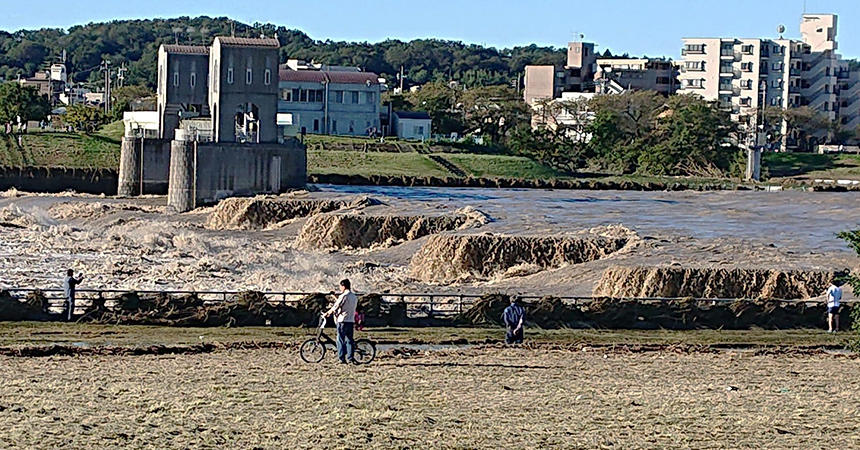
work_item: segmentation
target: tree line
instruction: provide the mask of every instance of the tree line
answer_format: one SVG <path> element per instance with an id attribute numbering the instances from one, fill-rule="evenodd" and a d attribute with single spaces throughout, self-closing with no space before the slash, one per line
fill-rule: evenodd
<path id="1" fill-rule="evenodd" d="M 537 127 L 520 127 L 509 138 L 508 145 L 513 151 L 564 171 L 571 172 L 582 170 L 627 174 L 668 175 L 691 175 L 715 177 L 740 174 L 744 166 L 744 155 L 737 143 L 741 141 L 737 124 L 732 121 L 728 112 L 720 108 L 716 102 L 707 101 L 696 95 L 673 95 L 667 98 L 653 91 L 630 91 L 622 94 L 596 96 L 590 99 L 563 101 L 545 101 L 537 105 Z"/>
<path id="2" fill-rule="evenodd" d="M 432 81 L 455 80 L 466 86 L 475 86 L 512 83 L 527 64 L 564 64 L 566 51 L 562 48 L 531 46 L 500 49 L 455 41 L 434 39 L 420 39 L 407 42 L 392 39 L 377 43 L 316 40 L 301 31 L 271 24 L 246 24 L 223 17 L 213 18 L 202 16 L 194 18 L 184 17 L 172 19 L 124 20 L 75 26 L 68 29 L 46 28 L 35 30 L 20 30 L 13 33 L 0 31 L 0 78 L 11 80 L 19 76 L 30 76 L 54 62 L 58 62 L 66 50 L 68 68 L 72 79 L 78 82 L 95 81 L 102 77 L 97 68 L 103 59 L 109 59 L 115 68 L 123 64 L 128 68 L 125 84 L 155 87 L 157 52 L 161 44 L 173 43 L 207 45 L 218 35 L 230 35 L 254 37 L 264 34 L 279 37 L 281 58 L 305 59 L 327 64 L 356 66 L 394 80 L 403 66 L 406 86 L 425 84 Z"/>

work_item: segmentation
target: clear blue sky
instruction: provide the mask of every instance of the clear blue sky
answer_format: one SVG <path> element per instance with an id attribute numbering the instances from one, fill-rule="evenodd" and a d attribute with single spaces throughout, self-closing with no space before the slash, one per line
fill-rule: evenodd
<path id="1" fill-rule="evenodd" d="M 302 30 L 315 39 L 325 39 L 374 42 L 390 38 L 406 39 L 432 37 L 503 47 L 531 44 L 563 46 L 578 32 L 604 49 L 640 55 L 679 57 L 681 37 L 723 36 L 744 37 L 775 37 L 777 25 L 784 24 L 787 28 L 786 37 L 799 37 L 798 26 L 805 0 L 594 0 L 590 1 L 568 0 L 376 0 L 269 0 L 258 2 L 235 0 L 147 0 L 142 2 L 111 0 L 61 0 L 23 1 L 3 0 L 7 5 L 0 16 L 0 29 L 11 31 L 23 28 L 59 27 L 116 19 L 209 15 L 230 17 L 243 22 L 268 22 Z M 806 0 L 807 11 L 815 13 L 832 12 L 839 14 L 838 35 L 841 53 L 846 57 L 860 57 L 860 0 Z"/>

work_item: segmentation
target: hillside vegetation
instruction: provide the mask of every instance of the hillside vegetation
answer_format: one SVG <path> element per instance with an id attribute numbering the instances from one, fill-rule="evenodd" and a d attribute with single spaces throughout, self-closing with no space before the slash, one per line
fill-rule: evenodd
<path id="1" fill-rule="evenodd" d="M 392 79 L 403 65 L 408 86 L 436 80 L 455 80 L 469 86 L 509 83 L 529 64 L 563 64 L 566 52 L 560 48 L 531 46 L 501 49 L 440 39 L 420 39 L 411 41 L 389 40 L 377 43 L 315 40 L 303 32 L 272 24 L 244 24 L 224 17 L 212 18 L 203 16 L 194 18 L 185 17 L 170 19 L 124 20 L 103 23 L 94 23 L 63 29 L 22 30 L 12 33 L 0 31 L 0 77 L 13 80 L 18 74 L 29 76 L 47 63 L 58 60 L 64 49 L 68 53 L 69 73 L 75 81 L 92 81 L 101 77 L 97 69 L 103 58 L 110 59 L 114 66 L 125 64 L 129 69 L 126 80 L 129 85 L 155 86 L 157 51 L 160 44 L 179 42 L 183 44 L 209 44 L 214 36 L 231 34 L 234 29 L 237 36 L 277 35 L 281 45 L 281 59 L 294 58 L 310 60 L 328 64 L 357 66 Z"/>

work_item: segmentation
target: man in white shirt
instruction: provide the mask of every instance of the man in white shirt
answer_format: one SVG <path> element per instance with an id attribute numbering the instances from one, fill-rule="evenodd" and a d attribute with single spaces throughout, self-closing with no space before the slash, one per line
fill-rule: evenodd
<path id="1" fill-rule="evenodd" d="M 828 333 L 838 332 L 839 328 L 839 312 L 842 296 L 841 281 L 834 280 L 829 287 L 826 292 L 828 319 Z"/>
<path id="2" fill-rule="evenodd" d="M 354 318 L 357 305 L 357 298 L 351 290 L 351 284 L 348 279 L 344 279 L 340 283 L 341 294 L 330 310 L 325 313 L 326 317 L 334 315 L 337 328 L 337 346 L 339 359 L 342 364 L 351 363 L 355 363 L 354 356 Z"/>

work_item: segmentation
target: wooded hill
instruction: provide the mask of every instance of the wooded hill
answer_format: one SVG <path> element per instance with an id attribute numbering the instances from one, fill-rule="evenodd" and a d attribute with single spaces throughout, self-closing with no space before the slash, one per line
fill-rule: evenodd
<path id="1" fill-rule="evenodd" d="M 173 19 L 125 20 L 74 26 L 67 30 L 59 29 L 23 30 L 12 33 L 0 31 L 0 77 L 9 80 L 21 76 L 30 76 L 61 58 L 62 52 L 66 50 L 69 73 L 75 81 L 95 81 L 101 76 L 98 67 L 103 58 L 110 59 L 115 68 L 124 62 L 129 69 L 125 84 L 138 84 L 155 87 L 157 49 L 162 43 L 209 44 L 215 35 L 230 35 L 255 37 L 263 33 L 269 36 L 276 34 L 281 44 L 281 59 L 296 58 L 331 64 L 357 66 L 384 76 L 393 82 L 400 67 L 404 67 L 407 85 L 438 81 L 456 80 L 467 86 L 511 83 L 527 64 L 564 64 L 566 51 L 560 48 L 531 46 L 501 49 L 459 42 L 433 39 L 421 39 L 408 42 L 389 40 L 377 43 L 315 40 L 300 31 L 270 24 L 245 24 L 223 17 L 213 18 L 203 16 L 195 18 L 183 17 Z"/>

